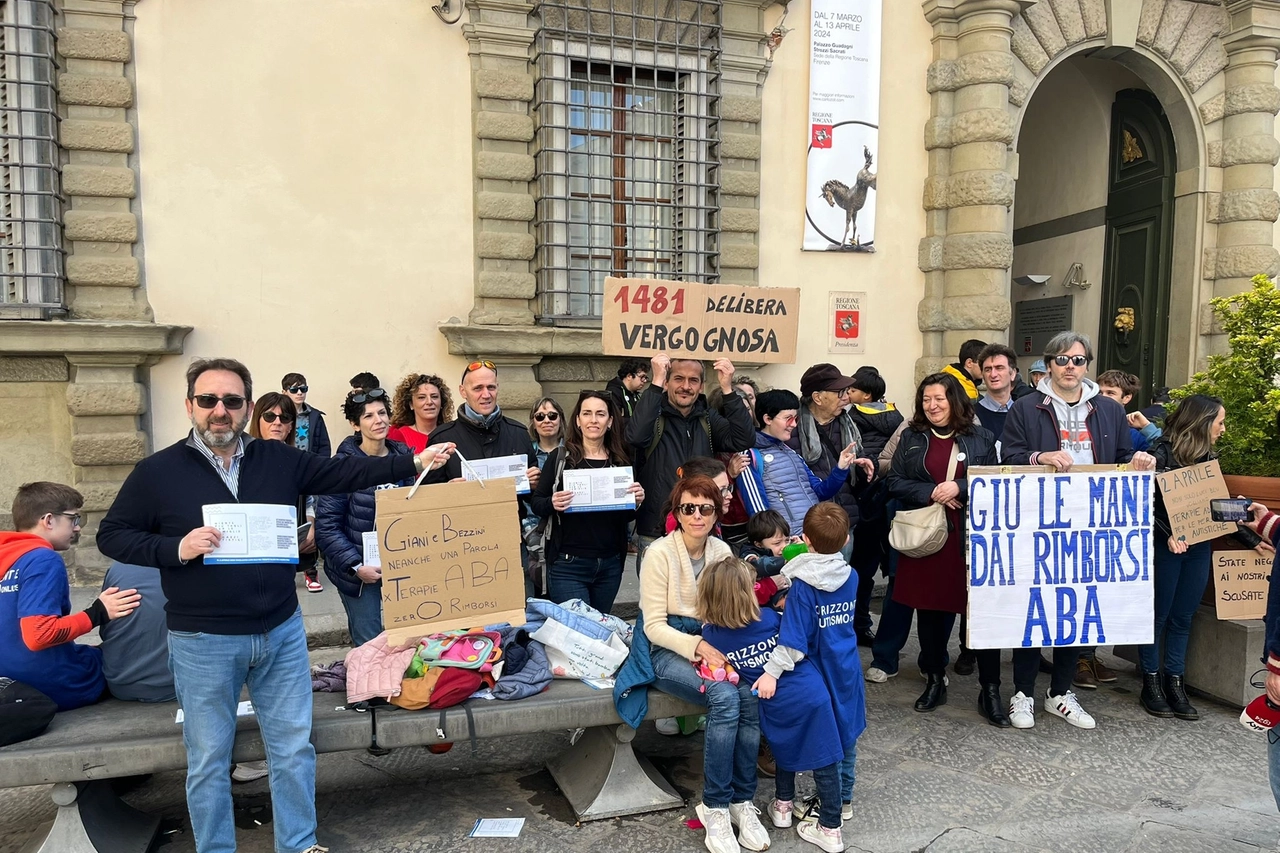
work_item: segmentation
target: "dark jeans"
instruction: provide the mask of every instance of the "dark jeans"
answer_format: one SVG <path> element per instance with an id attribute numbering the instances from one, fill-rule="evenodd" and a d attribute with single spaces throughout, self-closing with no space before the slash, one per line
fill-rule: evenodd
<path id="1" fill-rule="evenodd" d="M 833 829 L 841 827 L 841 763 L 837 762 L 812 771 L 819 801 L 819 825 Z M 783 801 L 795 801 L 795 772 L 779 768 L 776 774 L 775 783 L 776 799 Z"/>
<path id="2" fill-rule="evenodd" d="M 1154 643 L 1139 647 L 1139 658 L 1142 671 L 1150 673 L 1159 672 L 1161 663 L 1160 646 L 1163 638 L 1163 655 L 1164 671 L 1170 675 L 1183 675 L 1185 671 L 1185 659 L 1193 615 L 1198 607 L 1210 574 L 1212 557 L 1209 542 L 1191 545 L 1184 554 L 1174 554 L 1168 549 L 1166 541 L 1157 537 L 1154 555 Z"/>
<path id="3" fill-rule="evenodd" d="M 872 620 L 870 612 L 870 600 L 872 596 L 876 571 L 880 568 L 882 557 L 879 540 L 875 535 L 875 529 L 850 529 L 853 545 L 850 562 L 859 575 L 859 581 L 857 589 L 854 622 L 856 632 L 860 634 L 872 631 Z"/>
<path id="4" fill-rule="evenodd" d="M 898 672 L 900 652 L 908 641 L 915 610 L 893 600 L 894 577 L 890 576 L 885 596 L 883 600 L 881 616 L 872 647 L 872 665 L 891 675 Z M 918 660 L 920 668 L 924 671 L 924 657 L 922 653 Z"/>
<path id="5" fill-rule="evenodd" d="M 933 610 L 920 610 L 916 612 L 918 634 L 921 646 L 921 671 L 927 674 L 944 674 L 948 659 L 947 646 L 957 614 Z M 983 685 L 992 684 L 1000 686 L 1000 649 L 974 650 L 979 676 L 979 683 Z"/>
<path id="6" fill-rule="evenodd" d="M 1039 670 L 1041 652 L 1040 648 L 1016 648 L 1012 651 L 1015 688 L 1030 698 L 1035 698 L 1036 680 Z M 1050 685 L 1052 695 L 1061 696 L 1071 689 L 1080 652 L 1080 647 L 1053 648 L 1053 669 Z"/>
<path id="7" fill-rule="evenodd" d="M 575 598 L 583 600 L 602 613 L 609 614 L 621 584 L 623 567 L 621 554 L 605 558 L 579 557 L 562 553 L 548 569 L 548 596 L 551 601 L 558 604 Z"/>

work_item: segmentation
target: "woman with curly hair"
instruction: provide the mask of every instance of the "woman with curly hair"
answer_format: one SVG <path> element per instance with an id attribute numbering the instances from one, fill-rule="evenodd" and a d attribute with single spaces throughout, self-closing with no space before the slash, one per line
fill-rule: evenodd
<path id="1" fill-rule="evenodd" d="M 433 374 L 411 373 L 403 378 L 393 393 L 392 426 L 386 438 L 404 443 L 418 453 L 426 449 L 429 436 L 437 427 L 453 419 L 453 406 L 449 390 L 444 380 Z"/>

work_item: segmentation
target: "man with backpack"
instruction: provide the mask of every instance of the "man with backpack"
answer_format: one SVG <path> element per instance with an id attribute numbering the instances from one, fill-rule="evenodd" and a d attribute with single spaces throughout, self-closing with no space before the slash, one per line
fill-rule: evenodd
<path id="1" fill-rule="evenodd" d="M 664 353 L 651 358 L 651 385 L 641 393 L 625 436 L 632 447 L 637 470 L 636 479 L 651 498 L 637 510 L 638 566 L 647 546 L 665 533 L 665 501 L 678 478 L 677 469 L 692 457 L 748 450 L 754 445 L 755 430 L 751 414 L 733 391 L 734 366 L 728 358 L 717 359 L 712 365 L 725 401 L 718 412 L 710 408 L 703 393 L 705 367 L 701 361 L 682 358 L 672 359 Z"/>

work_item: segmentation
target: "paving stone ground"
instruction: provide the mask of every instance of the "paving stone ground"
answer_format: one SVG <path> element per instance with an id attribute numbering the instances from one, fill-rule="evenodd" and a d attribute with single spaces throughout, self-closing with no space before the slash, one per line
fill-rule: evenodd
<path id="1" fill-rule="evenodd" d="M 1238 711 L 1199 699 L 1200 722 L 1151 719 L 1137 704 L 1138 683 L 1129 664 L 1104 654 L 1104 660 L 1122 673 L 1118 684 L 1082 692 L 1082 703 L 1100 722 L 1096 731 L 1077 730 L 1040 709 L 1032 731 L 999 730 L 985 724 L 976 711 L 977 678 L 952 676 L 948 705 L 931 714 L 916 714 L 911 707 L 923 684 L 910 664 L 885 685 L 868 685 L 869 727 L 859 744 L 854 818 L 845 827 L 849 851 L 956 853 L 1200 853 L 1280 851 L 1280 819 L 1266 777 L 1266 738 L 1249 733 L 1238 722 Z M 568 733 L 482 741 L 475 756 L 464 743 L 441 757 L 419 749 L 402 749 L 380 758 L 362 752 L 320 756 L 318 764 L 319 839 L 335 853 L 422 853 L 438 851 L 533 853 L 589 851 L 701 851 L 703 834 L 685 828 L 700 789 L 701 737 L 664 738 L 647 723 L 635 741 L 690 801 L 683 810 L 577 825 L 543 765 L 568 744 Z M 182 773 L 158 774 L 125 798 L 137 807 L 163 815 L 174 831 L 161 853 L 191 853 L 195 848 L 186 820 Z M 18 853 L 52 811 L 46 787 L 0 791 L 0 853 Z M 523 835 L 517 840 L 469 839 L 465 835 L 479 817 L 526 817 Z M 242 853 L 269 853 L 273 848 L 269 825 L 238 831 Z M 772 851 L 814 850 L 789 831 L 771 829 Z M 244 803 L 267 793 L 264 780 L 235 788 Z M 772 794 L 772 781 L 762 778 L 756 800 L 763 810 Z M 1003 677 L 1011 684 L 1011 663 L 1005 660 Z M 903 655 L 904 663 L 914 660 L 914 644 Z M 802 791 L 813 786 L 807 774 L 801 778 Z"/>

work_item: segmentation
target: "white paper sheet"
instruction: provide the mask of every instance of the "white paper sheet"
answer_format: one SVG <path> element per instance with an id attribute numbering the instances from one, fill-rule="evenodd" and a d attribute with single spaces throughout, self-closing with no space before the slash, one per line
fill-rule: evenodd
<path id="1" fill-rule="evenodd" d="M 634 480 L 631 466 L 596 469 L 563 470 L 563 489 L 574 493 L 573 501 L 565 512 L 590 512 L 636 508 L 635 495 L 628 491 Z"/>
<path id="2" fill-rule="evenodd" d="M 238 702 L 236 713 L 236 717 L 252 716 L 255 712 L 252 704 L 249 700 Z M 175 724 L 183 724 L 185 717 L 184 710 L 179 707 L 175 717 Z"/>
<path id="3" fill-rule="evenodd" d="M 515 478 L 517 494 L 527 494 L 531 491 L 527 471 L 529 467 L 527 454 L 514 455 L 487 459 L 481 458 L 468 458 L 469 470 L 467 465 L 462 466 L 464 478 L 469 481 L 508 478 Z"/>
<path id="4" fill-rule="evenodd" d="M 205 565 L 274 563 L 293 564 L 299 563 L 297 532 L 297 507 L 289 505 L 236 503 L 203 505 L 204 524 L 218 529 L 222 535 L 220 546 L 204 558 Z"/>
<path id="5" fill-rule="evenodd" d="M 478 819 L 468 837 L 483 837 L 518 838 L 525 822 L 525 818 L 514 818 L 512 819 Z"/>
<path id="6" fill-rule="evenodd" d="M 367 566 L 374 566 L 381 567 L 379 544 L 377 530 L 373 531 L 366 531 L 362 533 L 363 555 L 363 564 Z"/>

